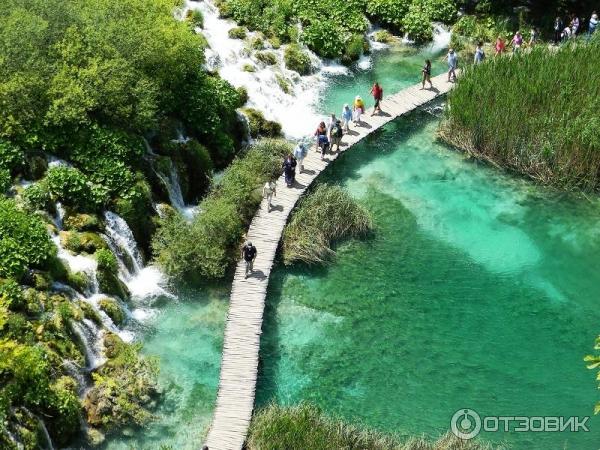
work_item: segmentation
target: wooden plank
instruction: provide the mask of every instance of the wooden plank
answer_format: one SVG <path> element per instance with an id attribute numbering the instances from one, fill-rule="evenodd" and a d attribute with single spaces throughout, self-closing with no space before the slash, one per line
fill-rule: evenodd
<path id="1" fill-rule="evenodd" d="M 399 116 L 407 113 L 449 91 L 453 85 L 446 82 L 446 73 L 432 79 L 436 90 L 420 90 L 420 85 L 415 85 L 384 99 L 382 107 L 387 116 L 379 115 L 371 116 L 372 108 L 366 111 L 362 121 L 371 128 L 352 126 L 353 134 L 348 134 L 342 139 L 347 145 L 340 148 L 339 152 L 328 154 L 322 161 L 319 153 L 311 148 L 304 162 L 304 168 L 308 170 L 297 174 L 297 181 L 302 184 L 303 188 L 287 188 L 283 175 L 276 182 L 277 194 L 272 204 L 279 208 L 268 212 L 266 201 L 262 202 L 248 230 L 247 237 L 259 250 L 253 269 L 263 271 L 263 276 L 244 278 L 245 265 L 241 260 L 237 265 L 232 286 L 229 309 L 225 329 L 219 386 L 213 418 L 206 441 L 209 450 L 241 450 L 244 444 L 254 405 L 258 363 L 264 306 L 270 272 L 287 218 L 301 196 L 324 169 L 340 155 L 372 133 Z"/>

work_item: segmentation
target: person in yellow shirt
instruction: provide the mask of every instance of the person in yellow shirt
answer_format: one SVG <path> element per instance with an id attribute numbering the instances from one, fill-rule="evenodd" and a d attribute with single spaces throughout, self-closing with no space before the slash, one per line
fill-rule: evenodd
<path id="1" fill-rule="evenodd" d="M 354 115 L 354 123 L 358 125 L 361 121 L 361 116 L 364 112 L 365 110 L 365 106 L 363 101 L 361 97 L 356 95 L 353 107 Z"/>

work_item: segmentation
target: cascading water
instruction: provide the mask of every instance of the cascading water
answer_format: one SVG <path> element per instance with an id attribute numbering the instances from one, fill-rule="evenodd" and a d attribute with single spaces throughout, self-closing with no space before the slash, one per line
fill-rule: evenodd
<path id="1" fill-rule="evenodd" d="M 78 337 L 84 349 L 87 367 L 88 370 L 92 370 L 102 365 L 106 361 L 102 354 L 101 344 L 102 340 L 102 332 L 95 323 L 88 319 L 84 319 L 80 322 L 72 322 L 73 331 Z"/>
<path id="2" fill-rule="evenodd" d="M 181 213 L 186 220 L 191 221 L 198 211 L 197 206 L 186 205 L 182 195 L 178 173 L 175 165 L 171 163 L 170 173 L 168 178 L 156 170 L 156 174 L 166 187 L 170 202 L 173 207 Z"/>
<path id="3" fill-rule="evenodd" d="M 290 137 L 299 138 L 310 132 L 321 116 L 316 113 L 316 102 L 322 89 L 326 86 L 327 76 L 348 72 L 348 68 L 336 63 L 325 63 L 310 52 L 311 59 L 317 71 L 314 75 L 301 77 L 295 72 L 286 69 L 283 60 L 283 49 L 267 49 L 276 55 L 278 61 L 275 65 L 265 67 L 250 54 L 243 40 L 229 38 L 228 31 L 237 25 L 231 21 L 219 18 L 219 12 L 212 2 L 207 0 L 200 2 L 186 1 L 186 8 L 200 10 L 205 18 L 202 32 L 211 47 L 206 50 L 206 64 L 210 70 L 218 70 L 221 77 L 237 87 L 243 86 L 247 89 L 249 96 L 248 106 L 260 110 L 267 119 L 277 121 L 282 124 L 284 133 Z M 241 70 L 246 63 L 256 67 L 256 71 L 252 73 Z"/>

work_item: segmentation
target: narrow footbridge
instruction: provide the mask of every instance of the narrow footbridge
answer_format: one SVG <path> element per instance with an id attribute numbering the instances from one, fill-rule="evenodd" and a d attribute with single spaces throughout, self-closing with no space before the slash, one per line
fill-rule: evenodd
<path id="1" fill-rule="evenodd" d="M 448 92 L 453 84 L 446 81 L 446 74 L 432 78 L 434 89 L 421 90 L 418 84 L 386 97 L 382 102 L 383 113 L 371 116 L 372 108 L 363 115 L 361 126 L 352 126 L 350 132 L 344 135 L 339 152 L 329 154 L 321 161 L 319 153 L 311 149 L 304 161 L 304 171 L 296 174 L 296 185 L 287 189 L 283 176 L 277 180 L 277 193 L 273 201 L 273 208 L 270 213 L 264 199 L 259 209 L 250 226 L 247 237 L 259 250 L 254 265 L 254 274 L 246 279 L 244 275 L 245 267 L 243 261 L 238 262 L 233 282 L 224 339 L 219 387 L 213 419 L 206 441 L 209 450 L 240 450 L 244 445 L 254 406 L 261 332 L 266 293 L 270 274 L 280 239 L 290 213 L 298 200 L 319 174 L 343 152 L 392 120 L 413 110 Z"/>

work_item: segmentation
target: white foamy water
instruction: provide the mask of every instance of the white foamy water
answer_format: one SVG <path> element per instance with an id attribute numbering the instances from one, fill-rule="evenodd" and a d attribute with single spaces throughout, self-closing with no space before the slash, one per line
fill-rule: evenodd
<path id="1" fill-rule="evenodd" d="M 283 49 L 267 49 L 277 54 L 277 65 L 264 67 L 253 56 L 248 54 L 244 40 L 229 38 L 228 31 L 237 25 L 233 21 L 220 19 L 218 11 L 212 2 L 206 0 L 201 2 L 186 1 L 186 8 L 200 10 L 204 16 L 204 26 L 202 31 L 210 46 L 206 53 L 207 67 L 218 70 L 221 77 L 237 87 L 243 86 L 247 89 L 249 96 L 248 106 L 262 111 L 266 118 L 281 123 L 285 134 L 293 139 L 309 134 L 321 117 L 316 112 L 316 101 L 321 91 L 325 88 L 328 76 L 349 73 L 347 68 L 334 62 L 323 63 L 310 51 L 311 59 L 316 69 L 315 74 L 301 77 L 295 72 L 286 69 L 283 62 Z M 290 93 L 284 92 L 278 83 L 277 76 L 284 78 L 290 88 Z M 251 64 L 256 67 L 256 71 L 252 73 L 241 70 L 245 64 Z"/>
<path id="2" fill-rule="evenodd" d="M 175 166 L 171 161 L 171 166 L 170 173 L 168 178 L 158 171 L 155 172 L 156 174 L 166 187 L 171 205 L 188 221 L 192 220 L 198 212 L 198 207 L 196 206 L 186 204 L 183 197 L 180 185 L 179 176 Z"/>

